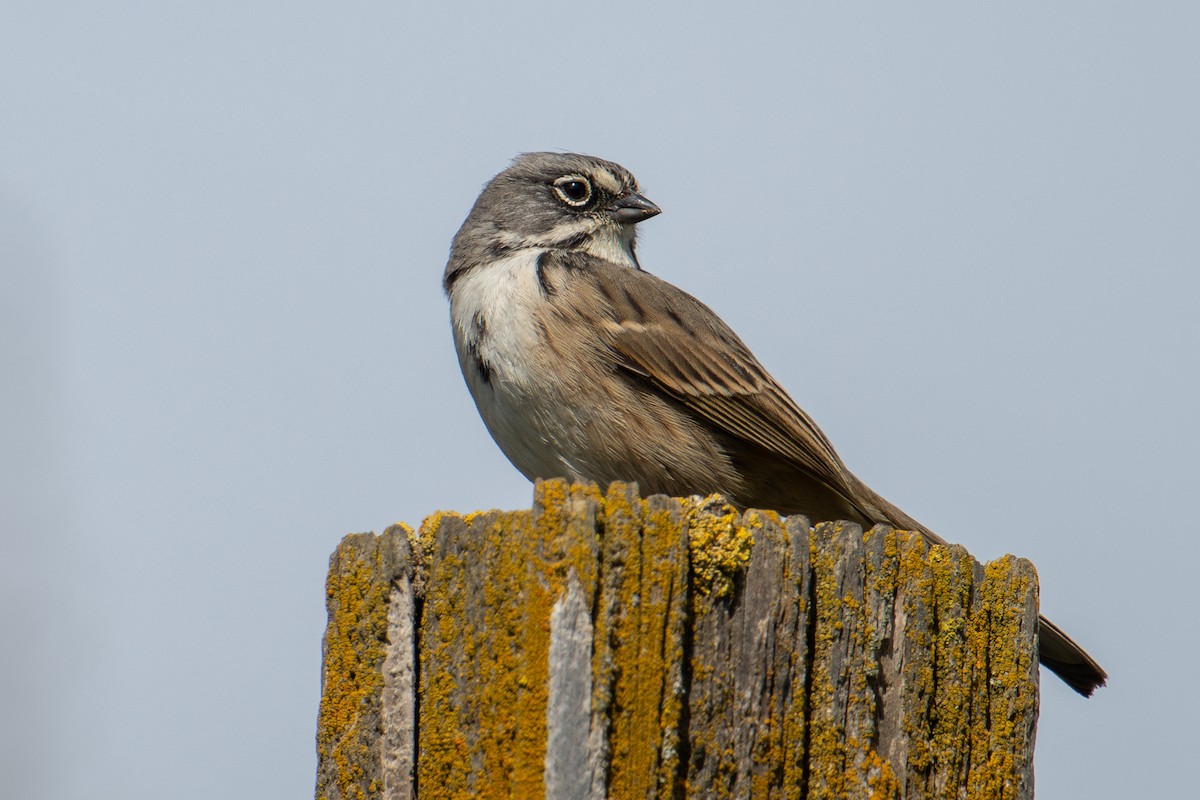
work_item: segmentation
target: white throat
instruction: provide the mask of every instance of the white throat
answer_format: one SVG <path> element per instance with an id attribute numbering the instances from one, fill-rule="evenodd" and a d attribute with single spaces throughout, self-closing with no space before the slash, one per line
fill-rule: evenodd
<path id="1" fill-rule="evenodd" d="M 640 269 L 633 250 L 635 233 L 632 225 L 623 225 L 618 228 L 605 227 L 593 235 L 584 245 L 581 249 L 600 259 L 633 269 Z"/>

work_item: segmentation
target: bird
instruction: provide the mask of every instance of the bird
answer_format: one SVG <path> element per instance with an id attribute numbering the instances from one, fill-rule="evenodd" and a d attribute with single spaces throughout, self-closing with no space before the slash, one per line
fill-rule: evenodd
<path id="1" fill-rule="evenodd" d="M 489 433 L 513 465 L 529 479 L 557 477 L 596 482 L 635 481 L 644 493 L 680 496 L 723 494 L 736 506 L 805 515 L 811 522 L 845 520 L 867 527 L 879 523 L 919 533 L 929 542 L 944 545 L 945 541 L 877 493 L 849 471 L 822 430 L 767 371 L 735 332 L 701 301 L 641 268 L 636 252 L 636 227 L 662 210 L 642 194 L 634 174 L 617 163 L 577 153 L 533 152 L 521 155 L 486 184 L 452 242 L 443 281 L 456 351 L 464 378 Z M 1039 620 L 1039 661 L 1079 693 L 1089 697 L 1108 677 L 1097 662 L 1057 626 L 1042 616 Z"/>

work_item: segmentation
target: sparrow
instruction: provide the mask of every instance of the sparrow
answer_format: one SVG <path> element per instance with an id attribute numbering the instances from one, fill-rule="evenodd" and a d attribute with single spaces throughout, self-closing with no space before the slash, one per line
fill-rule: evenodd
<path id="1" fill-rule="evenodd" d="M 812 522 L 848 520 L 868 528 L 877 522 L 920 533 L 933 544 L 946 542 L 868 487 L 848 470 L 825 435 L 760 363 L 734 331 L 698 299 L 642 269 L 636 254 L 636 225 L 660 213 L 660 208 L 642 195 L 634 175 L 616 163 L 576 153 L 526 153 L 487 183 L 453 241 L 443 279 L 460 368 L 486 427 L 507 458 L 529 479 L 560 477 L 593 482 L 635 481 L 644 493 L 683 496 L 722 493 L 736 505 L 804 515 Z M 1107 680 L 1106 671 L 1062 630 L 1042 616 L 1039 627 L 1039 661 L 1086 697 Z"/>

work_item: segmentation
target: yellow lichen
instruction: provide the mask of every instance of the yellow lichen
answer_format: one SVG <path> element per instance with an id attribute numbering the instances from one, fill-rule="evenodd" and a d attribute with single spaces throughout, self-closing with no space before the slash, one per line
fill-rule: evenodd
<path id="1" fill-rule="evenodd" d="M 463 525 L 463 519 L 455 515 L 436 514 L 426 519 L 421 527 L 421 537 L 436 556 L 431 561 L 419 647 L 421 653 L 420 716 L 420 756 L 418 764 L 418 776 L 423 796 L 450 798 L 468 794 L 467 770 L 462 768 L 471 758 L 471 745 L 463 734 L 462 723 L 469 713 L 458 691 L 454 673 L 448 667 L 456 659 L 456 648 L 461 647 L 465 655 L 471 653 L 475 632 L 465 617 L 464 596 L 453 587 L 461 585 L 466 569 L 465 559 L 451 551 L 437 552 L 437 539 L 443 525 Z"/>
<path id="2" fill-rule="evenodd" d="M 483 584 L 484 630 L 490 633 L 480 660 L 479 685 L 475 687 L 482 712 L 480 720 L 480 744 L 483 776 L 489 777 L 479 797 L 531 796 L 542 787 L 546 737 L 545 724 L 549 635 L 547 623 L 553 601 L 542 581 L 531 580 L 536 542 L 530 512 L 509 512 L 497 514 L 486 528 L 486 552 L 489 579 Z"/>
<path id="3" fill-rule="evenodd" d="M 391 582 L 378 579 L 380 554 L 376 548 L 373 563 L 365 561 L 355 547 L 355 537 L 347 537 L 339 547 L 326 582 L 327 603 L 330 614 L 325 643 L 324 683 L 318 718 L 317 744 L 319 752 L 336 766 L 336 782 L 341 797 L 366 797 L 360 784 L 365 777 L 363 765 L 371 763 L 376 732 L 360 725 L 361 719 L 373 717 L 378 710 L 382 678 L 380 666 L 384 660 L 387 636 L 387 608 Z"/>
<path id="4" fill-rule="evenodd" d="M 865 760 L 866 783 L 871 792 L 868 800 L 892 800 L 901 796 L 903 785 L 895 774 L 889 762 L 881 758 L 877 752 L 871 750 Z"/>
<path id="5" fill-rule="evenodd" d="M 610 636 L 614 682 L 612 704 L 615 711 L 611 729 L 612 774 L 608 792 L 615 797 L 653 796 L 663 791 L 670 798 L 678 775 L 679 727 L 684 699 L 681 681 L 683 612 L 686 598 L 682 520 L 669 504 L 630 503 L 625 485 L 611 485 L 605 500 L 604 544 L 623 557 L 621 578 L 612 601 L 616 607 Z"/>
<path id="6" fill-rule="evenodd" d="M 887 617 L 876 619 L 876 614 L 888 611 L 895 593 L 892 577 L 900 575 L 899 550 L 885 542 L 877 549 L 874 537 L 865 537 L 856 545 L 843 522 L 819 525 L 809 538 L 815 597 L 810 707 L 807 798 L 836 798 L 852 796 L 898 797 L 902 786 L 889 761 L 874 748 L 879 711 L 874 683 L 880 673 L 881 629 L 889 624 Z"/>
<path id="7" fill-rule="evenodd" d="M 753 547 L 754 535 L 751 529 L 741 524 L 741 515 L 719 495 L 712 495 L 700 501 L 688 500 L 686 506 L 689 550 L 694 587 L 697 592 L 718 597 L 728 596 L 733 590 L 735 577 L 748 565 Z M 761 528 L 761 518 L 755 519 Z"/>
<path id="8" fill-rule="evenodd" d="M 1004 798 L 1018 796 L 1018 778 L 1029 771 L 1027 761 L 1031 754 L 1023 739 L 1025 730 L 1031 727 L 1037 715 L 1036 646 L 1032 631 L 1021 629 L 1027 597 L 1036 605 L 1036 584 L 1030 568 L 1009 555 L 984 566 L 985 579 L 980 591 L 980 632 L 990 644 L 984 673 L 987 683 L 976 688 L 975 699 L 980 705 L 980 717 L 986 717 L 991 724 L 976 726 L 972 731 L 970 798 Z"/>

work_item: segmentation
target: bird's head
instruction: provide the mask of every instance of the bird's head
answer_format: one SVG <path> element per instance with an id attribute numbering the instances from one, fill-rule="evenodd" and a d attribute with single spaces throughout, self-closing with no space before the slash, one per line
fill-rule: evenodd
<path id="1" fill-rule="evenodd" d="M 621 165 L 591 156 L 566 153 L 536 152 L 523 154 L 487 184 L 453 241 L 450 263 L 458 268 L 500 258 L 507 252 L 530 248 L 579 250 L 618 264 L 638 269 L 634 248 L 636 224 L 660 213 L 660 209 L 641 194 L 635 177 Z M 452 279 L 452 269 L 448 266 L 446 280 Z"/>

